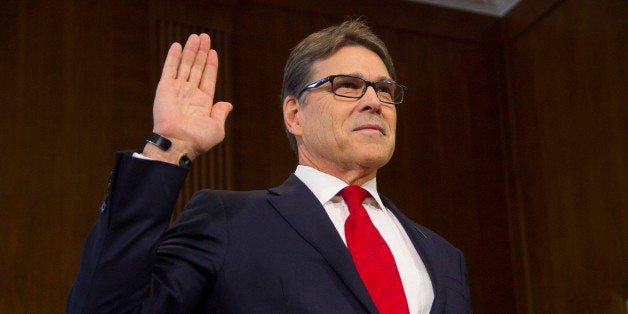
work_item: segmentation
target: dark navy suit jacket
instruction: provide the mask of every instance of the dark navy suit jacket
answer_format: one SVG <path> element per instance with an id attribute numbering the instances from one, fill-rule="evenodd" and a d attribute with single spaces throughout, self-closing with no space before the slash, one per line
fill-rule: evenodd
<path id="1" fill-rule="evenodd" d="M 187 172 L 183 168 L 164 163 L 133 158 L 129 153 L 118 153 L 100 218 L 86 241 L 79 272 L 67 303 L 67 313 L 377 313 L 376 308 L 358 274 L 349 252 L 324 209 L 308 188 L 293 174 L 281 186 L 263 191 L 240 192 L 203 190 L 195 194 L 169 230 L 169 219 Z M 398 218 L 427 267 L 435 294 L 431 313 L 469 313 L 470 309 L 466 267 L 463 255 L 438 235 L 408 219 L 387 198 L 381 197 L 384 203 Z"/>

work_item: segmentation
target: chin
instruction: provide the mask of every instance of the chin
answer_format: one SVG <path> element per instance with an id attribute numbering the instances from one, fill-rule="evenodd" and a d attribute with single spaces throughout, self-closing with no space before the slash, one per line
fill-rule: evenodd
<path id="1" fill-rule="evenodd" d="M 373 155 L 369 154 L 363 155 L 355 159 L 360 160 L 359 164 L 364 167 L 366 168 L 373 169 L 378 169 L 382 167 L 388 163 L 392 156 L 392 152 L 391 154 L 375 154 Z"/>
<path id="2" fill-rule="evenodd" d="M 367 143 L 356 141 L 351 146 L 347 146 L 344 151 L 345 157 L 349 158 L 348 162 L 359 165 L 364 168 L 375 169 L 379 169 L 388 163 L 392 156 L 394 151 L 394 146 L 389 143 L 377 143 L 369 142 Z"/>

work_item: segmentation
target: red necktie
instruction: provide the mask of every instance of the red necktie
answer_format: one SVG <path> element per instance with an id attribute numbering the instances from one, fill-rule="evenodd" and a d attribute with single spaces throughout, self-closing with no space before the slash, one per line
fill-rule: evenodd
<path id="1" fill-rule="evenodd" d="M 348 206 L 350 214 L 345 223 L 345 232 L 347 245 L 355 265 L 366 287 L 378 310 L 381 314 L 400 313 L 409 313 L 408 305 L 398 270 L 393 256 L 388 246 L 377 229 L 373 224 L 362 203 L 369 193 L 359 186 L 351 185 L 342 190 L 339 194 L 343 197 Z"/>

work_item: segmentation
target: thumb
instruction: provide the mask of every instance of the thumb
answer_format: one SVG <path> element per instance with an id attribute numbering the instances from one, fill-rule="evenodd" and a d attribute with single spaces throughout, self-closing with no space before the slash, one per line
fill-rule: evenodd
<path id="1" fill-rule="evenodd" d="M 231 103 L 227 102 L 219 102 L 215 104 L 214 104 L 212 109 L 211 112 L 211 117 L 219 122 L 224 125 L 225 121 L 226 121 L 227 117 L 232 110 L 233 109 L 233 105 Z"/>

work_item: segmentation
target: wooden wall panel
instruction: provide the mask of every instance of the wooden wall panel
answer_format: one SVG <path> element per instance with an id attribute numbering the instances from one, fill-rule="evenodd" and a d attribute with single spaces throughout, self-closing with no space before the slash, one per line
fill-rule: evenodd
<path id="1" fill-rule="evenodd" d="M 2 50 L 2 131 L 0 135 L 5 157 L 2 164 L 0 193 L 2 201 L 0 237 L 0 313 L 33 313 L 62 312 L 69 290 L 77 271 L 82 247 L 87 234 L 97 218 L 101 201 L 107 186 L 108 175 L 115 151 L 142 148 L 152 126 L 151 112 L 155 88 L 167 45 L 194 30 L 210 30 L 217 33 L 215 47 L 228 47 L 229 17 L 217 10 L 202 14 L 208 19 L 199 22 L 204 3 L 185 7 L 191 14 L 173 9 L 180 7 L 171 3 L 149 3 L 145 1 L 74 2 L 60 1 L 12 1 L 2 3 Z M 224 145 L 200 161 L 186 183 L 181 199 L 189 197 L 193 187 L 225 187 L 229 185 L 228 147 Z M 219 86 L 218 97 L 226 97 L 229 86 L 227 80 Z M 229 67 L 229 58 L 224 59 L 224 73 Z M 205 175 L 196 174 L 205 169 Z"/>
<path id="2" fill-rule="evenodd" d="M 587 1 L 574 0 L 560 2 L 517 36 L 507 42 L 510 124 L 510 144 L 512 148 L 512 172 L 511 191 L 515 260 L 523 267 L 515 273 L 525 301 L 518 306 L 521 313 L 626 313 L 625 300 L 628 296 L 628 173 L 628 86 L 626 82 L 628 46 L 628 2 L 619 0 Z M 520 12 L 515 10 L 506 18 L 517 20 Z"/>
<path id="3" fill-rule="evenodd" d="M 8 96 L 2 101 L 3 148 L 2 177 L 0 191 L 2 200 L 0 237 L 2 241 L 0 276 L 0 312 L 7 313 L 61 312 L 72 280 L 76 273 L 82 244 L 89 229 L 98 215 L 98 208 L 106 188 L 107 178 L 115 150 L 136 147 L 150 126 L 150 91 L 145 86 L 149 64 L 146 59 L 147 41 L 143 39 L 147 31 L 146 7 L 136 3 L 117 6 L 112 2 L 19 1 L 3 3 L 0 11 L 8 13 L 14 17 L 3 21 L 3 29 L 11 36 L 3 37 L 3 46 L 12 48 L 2 57 L 2 94 Z"/>

